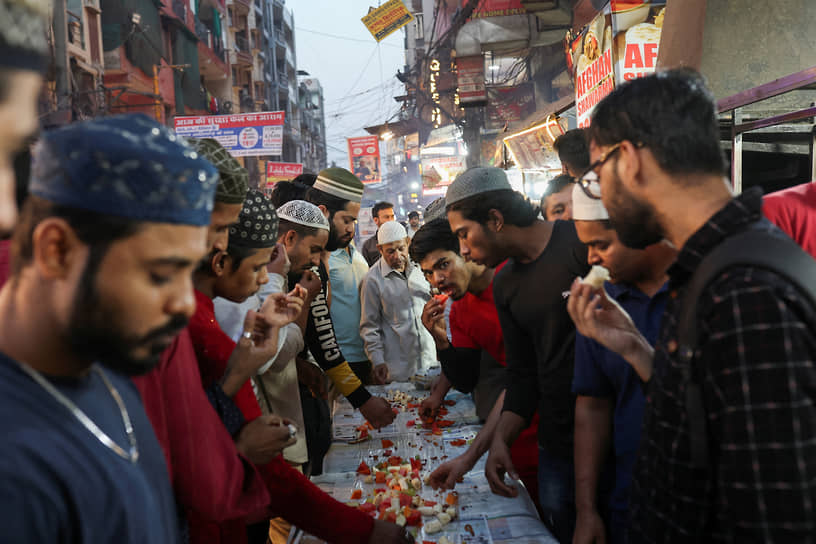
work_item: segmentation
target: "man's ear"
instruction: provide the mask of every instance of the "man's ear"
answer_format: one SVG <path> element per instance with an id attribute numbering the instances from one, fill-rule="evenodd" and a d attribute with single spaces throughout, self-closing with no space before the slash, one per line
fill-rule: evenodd
<path id="1" fill-rule="evenodd" d="M 645 184 L 647 179 L 644 173 L 645 164 L 638 148 L 628 140 L 624 140 L 620 146 L 619 156 L 614 166 L 621 181 L 627 188 L 634 189 Z"/>
<path id="2" fill-rule="evenodd" d="M 211 261 L 211 268 L 213 272 L 217 277 L 221 277 L 225 272 L 229 266 L 231 266 L 231 258 L 226 252 L 222 251 L 218 251 L 212 256 Z"/>
<path id="3" fill-rule="evenodd" d="M 499 210 L 495 209 L 490 209 L 488 212 L 488 220 L 486 226 L 495 232 L 499 232 L 503 227 L 504 223 L 503 214 Z"/>
<path id="4" fill-rule="evenodd" d="M 330 215 L 330 213 L 326 206 L 324 205 L 318 205 L 318 207 L 326 218 L 328 219 Z"/>
<path id="5" fill-rule="evenodd" d="M 71 269 L 84 259 L 87 252 L 87 246 L 80 241 L 72 227 L 63 218 L 51 217 L 45 219 L 36 226 L 32 234 L 32 263 L 42 276 L 49 279 L 65 279 L 70 273 Z"/>
<path id="6" fill-rule="evenodd" d="M 296 245 L 299 239 L 297 232 L 293 230 L 288 230 L 285 234 L 282 240 L 283 244 L 287 251 L 287 253 Z"/>

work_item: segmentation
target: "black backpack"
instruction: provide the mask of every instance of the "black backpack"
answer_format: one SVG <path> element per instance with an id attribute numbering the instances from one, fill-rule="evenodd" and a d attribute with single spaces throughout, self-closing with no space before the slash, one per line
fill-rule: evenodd
<path id="1" fill-rule="evenodd" d="M 707 415 L 703 397 L 700 369 L 694 368 L 691 364 L 698 345 L 697 304 L 704 289 L 726 269 L 735 266 L 748 266 L 768 269 L 788 279 L 816 308 L 816 261 L 788 237 L 769 232 L 767 219 L 762 219 L 741 233 L 727 238 L 706 255 L 689 280 L 688 287 L 679 305 L 678 320 L 678 355 L 686 365 L 685 375 L 686 381 L 685 408 L 688 415 L 692 466 L 701 469 L 710 469 L 710 458 Z"/>

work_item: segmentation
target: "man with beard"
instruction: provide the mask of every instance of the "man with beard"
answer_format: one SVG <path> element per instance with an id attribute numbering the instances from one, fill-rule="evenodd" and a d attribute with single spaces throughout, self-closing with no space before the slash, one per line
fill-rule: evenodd
<path id="1" fill-rule="evenodd" d="M 452 489 L 460 477 L 469 472 L 488 449 L 498 423 L 505 396 L 503 384 L 506 376 L 506 366 L 504 342 L 493 297 L 493 274 L 502 268 L 500 264 L 496 269 L 465 260 L 459 254 L 459 242 L 450 229 L 447 219 L 443 217 L 427 223 L 419 229 L 411 242 L 410 253 L 431 285 L 453 300 L 449 313 L 450 341 L 445 323 L 445 300 L 432 297 L 423 308 L 422 323 L 433 336 L 446 379 L 422 403 L 420 410 L 423 415 L 432 415 L 440 406 L 453 381 L 457 389 L 467 392 L 473 391 L 478 406 L 477 392 L 489 397 L 492 405 L 485 424 L 465 453 L 440 465 L 430 475 L 430 485 L 435 488 Z M 537 414 L 512 446 L 513 463 L 533 500 L 537 503 L 537 449 L 536 436 L 538 421 Z M 497 370 L 482 364 L 483 350 L 497 363 Z"/>
<path id="2" fill-rule="evenodd" d="M 572 389 L 576 395 L 575 422 L 576 521 L 575 544 L 590 543 L 605 539 L 612 543 L 627 543 L 629 499 L 633 467 L 638 447 L 645 400 L 640 378 L 632 367 L 616 354 L 583 335 L 580 316 L 574 315 L 578 296 L 568 301 L 568 309 L 579 330 L 576 340 L 575 368 Z M 628 312 L 637 328 L 651 344 L 655 342 L 668 296 L 666 271 L 676 257 L 676 251 L 665 243 L 654 244 L 643 250 L 627 248 L 622 244 L 609 222 L 609 217 L 601 201 L 587 195 L 601 195 L 597 181 L 584 186 L 573 184 L 573 218 L 579 239 L 588 246 L 588 264 L 606 267 L 611 278 L 603 285 L 607 293 Z"/>
<path id="3" fill-rule="evenodd" d="M 405 542 L 404 533 L 396 525 L 373 521 L 368 516 L 335 501 L 274 453 L 282 433 L 288 435 L 288 430 L 283 427 L 270 425 L 271 417 L 258 417 L 242 425 L 242 414 L 217 383 L 205 393 L 189 331 L 186 327 L 163 354 L 157 368 L 146 375 L 134 379 L 167 460 L 176 501 L 192 524 L 193 533 L 188 537 L 209 543 L 246 541 L 246 520 L 261 520 L 280 515 L 301 528 L 330 542 L 355 543 Z M 227 249 L 229 228 L 236 222 L 247 192 L 247 172 L 215 140 L 203 144 L 194 140 L 198 151 L 218 167 L 219 175 L 213 214 L 207 235 L 209 261 L 215 248 Z M 255 354 L 264 348 L 251 339 L 241 338 L 233 354 L 244 356 Z M 263 358 L 255 356 L 254 370 L 270 357 Z M 227 424 L 238 431 L 233 437 L 227 430 Z M 314 511 L 324 512 L 319 518 L 313 515 Z M 215 413 L 213 406 L 218 406 L 222 414 Z"/>
<path id="4" fill-rule="evenodd" d="M 330 287 L 325 265 L 322 261 L 318 269 L 323 288 L 310 305 L 310 314 L 305 337 L 307 346 L 320 367 L 324 370 L 341 394 L 345 396 L 354 407 L 359 409 L 366 419 L 377 429 L 390 424 L 395 416 L 388 402 L 384 398 L 371 396 L 351 368 L 338 345 L 328 304 Z M 332 167 L 320 172 L 311 188 L 306 192 L 305 200 L 319 207 L 330 224 L 329 240 L 325 249 L 330 252 L 348 246 L 353 239 L 356 221 L 360 208 L 364 186 L 354 174 L 342 168 Z"/>
<path id="5" fill-rule="evenodd" d="M 649 542 L 812 542 L 816 529 L 816 364 L 816 311 L 811 298 L 774 268 L 737 264 L 720 271 L 695 298 L 697 338 L 695 349 L 678 345 L 678 312 L 689 289 L 690 278 L 720 243 L 748 230 L 764 234 L 765 243 L 791 244 L 793 251 L 800 251 L 761 215 L 761 191 L 751 189 L 735 197 L 725 177 L 716 104 L 698 73 L 680 69 L 636 79 L 617 88 L 595 108 L 590 131 L 591 170 L 599 179 L 603 203 L 622 242 L 638 249 L 665 238 L 680 251 L 669 272 L 669 300 L 654 350 L 635 327 L 630 317 L 604 293 L 576 283 L 572 290 L 576 311 L 592 338 L 624 357 L 646 382 L 646 408 L 633 481 L 630 540 Z M 699 418 L 687 409 L 686 396 L 697 382 L 701 401 Z M 692 438 L 699 436 L 708 450 L 704 460 L 693 454 Z M 708 431 L 697 435 L 692 426 L 703 423 Z M 816 274 L 816 263 L 806 272 Z"/>
<path id="6" fill-rule="evenodd" d="M 505 496 L 516 496 L 517 490 L 503 481 L 505 473 L 518 480 L 509 449 L 521 431 L 528 426 L 537 408 L 539 415 L 538 441 L 539 445 L 539 499 L 545 522 L 560 542 L 571 542 L 574 525 L 573 423 L 574 397 L 569 390 L 573 372 L 575 330 L 566 310 L 566 298 L 572 279 L 587 272 L 586 249 L 577 237 L 574 225 L 566 221 L 549 222 L 538 218 L 538 208 L 512 189 L 503 170 L 496 168 L 473 168 L 460 175 L 450 186 L 446 195 L 447 215 L 452 231 L 458 236 L 462 257 L 490 267 L 508 261 L 493 280 L 493 295 L 504 339 L 508 376 L 503 410 L 490 449 L 485 471 L 493 492 Z"/>
<path id="7" fill-rule="evenodd" d="M 142 116 L 121 116 L 77 124 L 45 134 L 36 149 L 29 196 L 13 241 L 13 276 L 0 293 L 0 363 L 3 410 L 3 444 L 0 465 L 4 539 L 16 542 L 176 542 L 178 534 L 175 506 L 162 453 L 129 376 L 149 371 L 195 309 L 190 273 L 205 251 L 205 241 L 216 180 L 215 170 L 165 128 Z"/>
<path id="8" fill-rule="evenodd" d="M 409 259 L 408 248 L 410 240 L 404 227 L 395 220 L 381 225 L 377 234 L 381 259 L 374 264 L 364 279 L 361 290 L 362 307 L 360 330 L 368 357 L 372 363 L 375 380 L 379 383 L 386 383 L 391 380 L 406 382 L 419 371 L 425 371 L 436 364 L 436 354 L 432 337 L 421 323 L 422 309 L 430 297 L 430 287 L 419 268 Z"/>
<path id="9" fill-rule="evenodd" d="M 386 222 L 395 220 L 394 207 L 392 203 L 384 201 L 376 203 L 371 209 L 372 219 L 378 229 Z M 362 253 L 369 266 L 373 266 L 376 261 L 380 258 L 380 253 L 378 249 L 378 243 L 377 232 L 374 235 L 364 242 L 362 249 Z"/>

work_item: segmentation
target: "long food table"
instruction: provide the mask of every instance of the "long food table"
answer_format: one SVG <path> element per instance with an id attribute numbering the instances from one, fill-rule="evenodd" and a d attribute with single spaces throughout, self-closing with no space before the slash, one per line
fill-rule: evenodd
<path id="1" fill-rule="evenodd" d="M 520 482 L 515 483 L 520 492 L 516 498 L 506 498 L 493 494 L 484 475 L 485 455 L 451 492 L 433 490 L 424 480 L 440 464 L 464 452 L 481 427 L 472 401 L 468 395 L 453 391 L 449 393 L 442 411 L 433 424 L 423 424 L 416 408 L 428 392 L 422 389 L 423 383 L 393 383 L 369 388 L 370 393 L 386 397 L 398 412 L 393 424 L 377 431 L 370 429 L 360 413 L 344 399 L 335 401 L 333 416 L 333 442 L 324 462 L 323 475 L 313 478 L 314 483 L 338 500 L 368 512 L 373 516 L 405 524 L 418 543 L 461 544 L 558 544 L 539 519 L 534 504 Z M 320 542 L 307 534 L 293 540 L 305 544 Z"/>

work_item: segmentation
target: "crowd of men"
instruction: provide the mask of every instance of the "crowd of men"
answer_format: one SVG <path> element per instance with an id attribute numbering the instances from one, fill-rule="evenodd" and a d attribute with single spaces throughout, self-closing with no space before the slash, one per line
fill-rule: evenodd
<path id="1" fill-rule="evenodd" d="M 435 415 L 451 388 L 472 393 L 484 425 L 465 453 L 436 467 L 428 479 L 433 488 L 450 489 L 487 454 L 485 472 L 493 494 L 515 497 L 520 481 L 535 500 L 543 521 L 559 542 L 812 542 L 816 541 L 816 265 L 805 251 L 814 248 L 812 184 L 763 199 L 759 189 L 734 195 L 725 174 L 715 103 L 698 73 L 671 70 L 622 84 L 596 106 L 589 129 L 570 131 L 555 142 L 564 168 L 537 205 L 515 190 L 499 168 L 472 168 L 455 178 L 443 199 L 401 225 L 387 201 L 372 210 L 379 231 L 358 251 L 352 241 L 365 185 L 345 168 L 331 168 L 278 184 L 270 197 L 250 187 L 247 171 L 215 139 L 188 140 L 141 114 L 102 118 L 37 133 L 36 103 L 46 59 L 45 13 L 26 0 L 0 2 L 0 63 L 0 228 L 11 237 L 7 280 L 0 291 L 0 382 L 4 440 L 0 457 L 0 500 L 5 542 L 233 543 L 286 542 L 293 525 L 332 543 L 412 543 L 408 531 L 334 500 L 308 479 L 319 472 L 330 441 L 329 402 L 342 395 L 377 429 L 395 419 L 390 404 L 366 386 L 410 379 L 441 362 L 442 372 L 419 409 Z M 606 282 L 582 281 L 595 265 L 607 270 Z"/>

